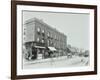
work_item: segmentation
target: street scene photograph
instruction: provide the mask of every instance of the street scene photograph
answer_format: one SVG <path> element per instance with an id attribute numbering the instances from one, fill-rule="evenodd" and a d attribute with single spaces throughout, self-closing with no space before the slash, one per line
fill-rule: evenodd
<path id="1" fill-rule="evenodd" d="M 90 19 L 89 13 L 80 13 L 62 12 L 53 12 L 39 11 L 35 11 L 23 10 L 22 13 L 22 69 L 28 69 L 53 68 L 59 68 L 76 67 L 89 66 L 90 64 L 90 44 L 89 40 L 90 42 L 89 25 L 89 17 Z"/>

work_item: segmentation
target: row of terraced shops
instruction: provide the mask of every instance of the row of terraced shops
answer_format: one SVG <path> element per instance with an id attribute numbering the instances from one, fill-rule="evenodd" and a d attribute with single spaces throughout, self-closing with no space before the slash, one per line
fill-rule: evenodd
<path id="1" fill-rule="evenodd" d="M 42 59 L 53 57 L 56 57 L 66 55 L 67 51 L 66 52 L 67 39 L 66 35 L 65 35 L 57 30 L 51 27 L 51 26 L 44 22 L 36 18 L 33 18 L 28 20 L 24 23 L 23 30 L 23 52 L 25 59 L 29 60 Z"/>

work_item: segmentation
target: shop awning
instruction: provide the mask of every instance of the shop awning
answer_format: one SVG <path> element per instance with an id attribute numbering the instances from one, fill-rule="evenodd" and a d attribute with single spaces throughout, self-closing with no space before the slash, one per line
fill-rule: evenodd
<path id="1" fill-rule="evenodd" d="M 41 48 L 45 49 L 45 47 L 39 46 L 35 46 L 35 48 Z"/>
<path id="2" fill-rule="evenodd" d="M 48 47 L 51 51 L 55 51 L 57 50 L 53 47 Z"/>

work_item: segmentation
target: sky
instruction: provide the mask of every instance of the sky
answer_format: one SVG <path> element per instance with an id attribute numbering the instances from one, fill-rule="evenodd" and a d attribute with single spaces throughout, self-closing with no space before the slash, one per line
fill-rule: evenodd
<path id="1" fill-rule="evenodd" d="M 25 22 L 27 20 L 35 17 L 41 20 L 49 25 L 54 28 L 55 28 L 60 32 L 64 33 L 67 37 L 67 44 L 69 44 L 74 47 L 76 47 L 82 49 L 89 49 L 89 14 L 75 13 L 69 13 L 65 12 L 67 13 L 62 12 L 64 13 L 58 12 L 51 12 L 35 11 L 23 11 L 23 22 Z"/>

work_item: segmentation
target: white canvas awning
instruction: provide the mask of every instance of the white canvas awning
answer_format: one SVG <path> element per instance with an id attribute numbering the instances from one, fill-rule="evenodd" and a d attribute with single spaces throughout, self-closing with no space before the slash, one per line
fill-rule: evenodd
<path id="1" fill-rule="evenodd" d="M 55 51 L 57 50 L 53 47 L 48 47 L 51 51 Z"/>
<path id="2" fill-rule="evenodd" d="M 41 48 L 45 49 L 45 47 L 39 46 L 35 46 L 35 48 Z"/>

